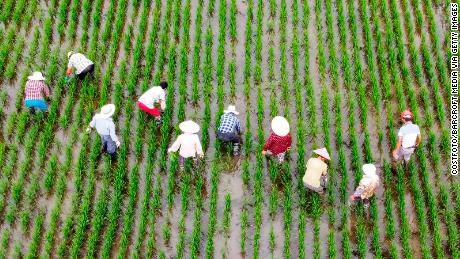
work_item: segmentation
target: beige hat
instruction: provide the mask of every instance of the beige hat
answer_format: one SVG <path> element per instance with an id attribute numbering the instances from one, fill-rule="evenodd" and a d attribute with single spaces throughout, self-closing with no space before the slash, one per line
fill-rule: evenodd
<path id="1" fill-rule="evenodd" d="M 101 112 L 97 114 L 98 119 L 99 118 L 103 118 L 106 119 L 111 117 L 114 114 L 115 110 L 115 105 L 113 104 L 106 104 L 108 105 L 104 105 L 101 109 Z"/>
<path id="2" fill-rule="evenodd" d="M 289 134 L 290 130 L 289 122 L 284 117 L 280 116 L 277 116 L 273 118 L 271 123 L 271 127 L 274 133 L 279 136 L 283 137 Z"/>
<path id="3" fill-rule="evenodd" d="M 67 54 L 67 56 L 69 59 L 71 55 L 75 53 L 73 51 L 69 51 Z"/>
<path id="4" fill-rule="evenodd" d="M 315 153 L 321 156 L 322 157 L 327 158 L 325 159 L 330 160 L 330 157 L 326 148 L 322 147 L 324 148 L 317 149 L 312 151 Z"/>
<path id="5" fill-rule="evenodd" d="M 240 114 L 238 113 L 240 112 L 236 111 L 236 107 L 233 105 L 229 105 L 227 109 L 228 110 L 224 110 L 224 113 L 234 113 L 236 115 Z"/>
<path id="6" fill-rule="evenodd" d="M 364 164 L 362 167 L 363 173 L 367 176 L 372 177 L 376 176 L 376 168 L 374 164 Z"/>
<path id="7" fill-rule="evenodd" d="M 200 128 L 200 126 L 198 124 L 191 120 L 187 120 L 189 121 L 185 121 L 179 124 L 179 128 L 185 133 L 195 133 L 199 132 Z"/>
<path id="8" fill-rule="evenodd" d="M 38 80 L 42 81 L 45 80 L 45 79 L 42 74 L 41 72 L 35 71 L 37 72 L 32 72 L 34 73 L 30 76 L 28 76 L 28 79 L 31 80 Z"/>

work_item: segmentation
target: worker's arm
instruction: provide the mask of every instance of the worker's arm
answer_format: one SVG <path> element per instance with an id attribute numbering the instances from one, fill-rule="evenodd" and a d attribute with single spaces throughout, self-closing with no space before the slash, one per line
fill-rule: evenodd
<path id="1" fill-rule="evenodd" d="M 165 100 L 160 100 L 160 104 L 161 110 L 165 110 L 166 106 L 166 104 Z"/>
<path id="2" fill-rule="evenodd" d="M 288 146 L 287 150 L 289 151 L 291 149 L 292 139 L 291 135 L 289 133 L 288 135 Z"/>
<path id="3" fill-rule="evenodd" d="M 50 93 L 48 86 L 44 83 L 43 84 L 43 91 L 46 97 L 49 97 Z"/>
<path id="4" fill-rule="evenodd" d="M 93 127 L 94 129 L 95 125 L 95 121 L 94 116 L 86 130 L 86 132 L 90 132 Z"/>
<path id="5" fill-rule="evenodd" d="M 68 67 L 68 69 L 66 71 L 66 76 L 70 76 L 72 73 L 72 67 Z"/>
<path id="6" fill-rule="evenodd" d="M 416 146 L 418 146 L 421 142 L 422 141 L 421 136 L 419 133 L 417 136 L 416 142 Z"/>
<path id="7" fill-rule="evenodd" d="M 180 135 L 168 150 L 168 153 L 172 152 L 176 152 L 180 147 L 181 143 L 181 137 Z"/>
<path id="8" fill-rule="evenodd" d="M 397 152 L 398 152 L 400 147 L 401 147 L 402 137 L 398 137 L 398 141 L 397 141 L 395 149 L 393 151 L 393 157 L 396 158 Z"/>
<path id="9" fill-rule="evenodd" d="M 109 128 L 111 139 L 117 143 L 117 146 L 119 146 L 119 142 L 120 143 L 116 134 L 115 129 L 115 125 L 112 121 L 112 123 L 110 123 Z"/>
<path id="10" fill-rule="evenodd" d="M 203 151 L 202 146 L 198 137 L 197 135 L 196 137 L 196 150 L 197 154 L 201 157 L 205 156 L 204 155 Z"/>
<path id="11" fill-rule="evenodd" d="M 236 125 L 236 129 L 238 134 L 241 134 L 241 127 L 240 122 L 241 121 L 237 120 Z"/>
<path id="12" fill-rule="evenodd" d="M 262 154 L 265 155 L 267 150 L 271 147 L 273 141 L 272 140 L 272 136 L 270 135 L 269 139 L 268 139 L 266 144 L 264 145 L 263 149 Z"/>

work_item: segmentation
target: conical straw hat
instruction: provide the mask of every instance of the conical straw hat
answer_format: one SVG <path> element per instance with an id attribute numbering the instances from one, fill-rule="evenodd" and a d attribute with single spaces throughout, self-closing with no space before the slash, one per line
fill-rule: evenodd
<path id="1" fill-rule="evenodd" d="M 185 121 L 179 124 L 179 128 L 185 133 L 195 133 L 199 132 L 200 128 L 200 126 L 196 123 L 194 121 L 188 120 L 189 121 Z"/>
<path id="2" fill-rule="evenodd" d="M 283 137 L 289 134 L 290 131 L 290 127 L 288 121 L 283 117 L 281 116 L 277 116 L 273 118 L 271 123 L 271 127 L 274 133 L 279 136 Z"/>
<path id="3" fill-rule="evenodd" d="M 328 160 L 330 160 L 330 157 L 326 148 L 322 147 L 324 148 L 317 149 L 312 151 L 315 153 L 327 159 Z"/>

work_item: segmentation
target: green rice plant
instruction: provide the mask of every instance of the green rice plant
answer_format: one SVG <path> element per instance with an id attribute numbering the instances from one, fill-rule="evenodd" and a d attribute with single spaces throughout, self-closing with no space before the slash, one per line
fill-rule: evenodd
<path id="1" fill-rule="evenodd" d="M 11 237 L 11 230 L 7 229 L 4 229 L 2 232 L 0 240 L 0 255 L 2 258 L 6 258 L 7 257 L 8 247 Z"/>
<path id="2" fill-rule="evenodd" d="M 118 258 L 125 258 L 127 253 L 128 245 L 130 234 L 132 230 L 133 221 L 135 205 L 136 201 L 136 196 L 138 188 L 139 180 L 139 170 L 138 166 L 134 166 L 131 172 L 130 183 L 128 189 L 128 198 L 129 196 L 128 206 L 124 216 L 123 223 L 123 228 L 122 230 L 119 244 L 120 244 L 118 252 Z"/>
<path id="3" fill-rule="evenodd" d="M 0 20 L 4 22 L 5 23 L 9 20 L 11 12 L 11 10 L 13 10 L 14 5 L 16 1 L 11 0 L 7 0 L 3 5 L 3 8 L 0 16 Z"/>
<path id="4" fill-rule="evenodd" d="M 249 219 L 247 207 L 244 204 L 243 206 L 241 216 L 241 233 L 240 246 L 240 250 L 243 255 L 246 254 L 246 244 L 247 234 L 247 230 L 249 223 Z"/>
<path id="5" fill-rule="evenodd" d="M 195 25 L 196 23 L 195 32 L 195 39 L 193 49 L 193 55 L 192 72 L 191 70 L 192 76 L 192 94 L 191 99 L 193 104 L 197 105 L 199 98 L 199 75 L 201 55 L 202 33 L 202 15 L 203 5 L 202 1 L 198 1 L 198 4 L 196 12 L 196 18 Z"/>
<path id="6" fill-rule="evenodd" d="M 459 257 L 458 238 L 458 230 L 455 223 L 455 212 L 453 207 L 450 203 L 450 199 L 448 190 L 447 185 L 441 184 L 439 189 L 439 193 L 441 202 L 441 207 L 439 208 L 444 210 L 444 213 L 443 213 L 447 227 L 447 232 L 448 240 L 447 240 L 449 247 L 449 251 L 453 258 Z"/>
<path id="7" fill-rule="evenodd" d="M 201 219 L 203 207 L 202 186 L 203 188 L 203 178 L 198 171 L 198 178 L 196 181 L 195 190 L 195 194 L 194 194 L 196 206 L 195 207 L 193 221 L 193 228 L 191 241 L 190 250 L 191 258 L 198 258 L 200 252 L 201 230 Z"/>
<path id="8" fill-rule="evenodd" d="M 43 229 L 43 226 L 45 218 L 45 213 L 44 211 L 40 211 L 35 219 L 34 229 L 33 229 L 31 237 L 31 242 L 29 248 L 29 250 L 26 256 L 26 258 L 37 258 L 40 246 L 41 237 Z"/>
<path id="9" fill-rule="evenodd" d="M 57 29 L 60 39 L 62 39 L 65 28 L 66 21 L 67 17 L 67 14 L 68 10 L 67 9 L 70 5 L 70 0 L 63 0 L 65 1 L 60 1 L 59 9 L 58 10 L 57 25 Z"/>
<path id="10" fill-rule="evenodd" d="M 92 7 L 93 2 L 95 4 L 94 9 L 95 12 L 100 11 L 102 7 L 102 1 L 99 0 L 97 1 L 84 0 L 82 4 L 83 14 L 82 13 L 81 24 L 82 32 L 79 45 L 83 48 L 87 47 L 90 22 L 90 16 L 91 12 L 93 5 Z"/>
<path id="11" fill-rule="evenodd" d="M 228 238 L 230 234 L 230 223 L 231 217 L 230 219 L 231 213 L 231 197 L 229 193 L 228 192 L 225 196 L 224 201 L 224 207 L 222 225 L 223 231 L 226 233 L 227 237 Z"/>
<path id="12" fill-rule="evenodd" d="M 446 93 L 449 100 L 451 95 L 450 83 L 448 79 L 448 67 L 446 67 L 445 57 L 441 54 L 441 46 L 439 42 L 439 35 L 437 31 L 438 26 L 435 19 L 435 16 L 431 1 L 423 0 L 426 14 L 429 26 L 429 30 L 431 41 L 431 48 L 433 53 L 436 58 L 436 65 L 439 77 L 439 81 L 444 87 L 445 95 Z"/>
<path id="13" fill-rule="evenodd" d="M 149 215 L 148 219 L 149 223 L 150 226 L 151 224 L 151 232 L 147 241 L 146 250 L 146 256 L 148 257 L 152 257 L 153 255 L 153 251 L 155 248 L 155 237 L 154 232 L 156 221 L 156 217 L 159 211 L 161 204 L 160 198 L 161 194 L 161 179 L 160 175 L 157 175 L 155 189 L 153 196 L 153 198 L 151 201 Z M 137 248 L 134 253 L 133 257 L 137 258 Z"/>

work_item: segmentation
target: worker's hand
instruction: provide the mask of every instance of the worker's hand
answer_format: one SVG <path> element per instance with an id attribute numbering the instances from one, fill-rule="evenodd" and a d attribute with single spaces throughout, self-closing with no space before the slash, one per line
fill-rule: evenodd
<path id="1" fill-rule="evenodd" d="M 86 132 L 87 133 L 91 132 L 91 127 L 87 127 Z"/>
<path id="2" fill-rule="evenodd" d="M 199 156 L 202 160 L 204 158 L 204 154 L 200 154 Z"/>
<path id="3" fill-rule="evenodd" d="M 65 82 L 69 82 L 71 78 L 68 76 L 65 77 Z"/>
<path id="4" fill-rule="evenodd" d="M 352 194 L 349 198 L 350 201 L 354 201 L 355 200 L 355 196 L 353 195 Z"/>
<path id="5" fill-rule="evenodd" d="M 264 150 L 262 151 L 262 155 L 264 155 L 265 156 L 267 152 Z"/>
<path id="6" fill-rule="evenodd" d="M 120 141 L 116 141 L 116 144 L 117 148 L 121 145 Z"/>
<path id="7" fill-rule="evenodd" d="M 396 160 L 397 158 L 397 154 L 398 150 L 396 149 L 395 149 L 392 154 L 394 159 Z"/>
<path id="8" fill-rule="evenodd" d="M 289 147 L 288 146 L 287 151 L 290 151 L 291 149 L 291 147 Z"/>

